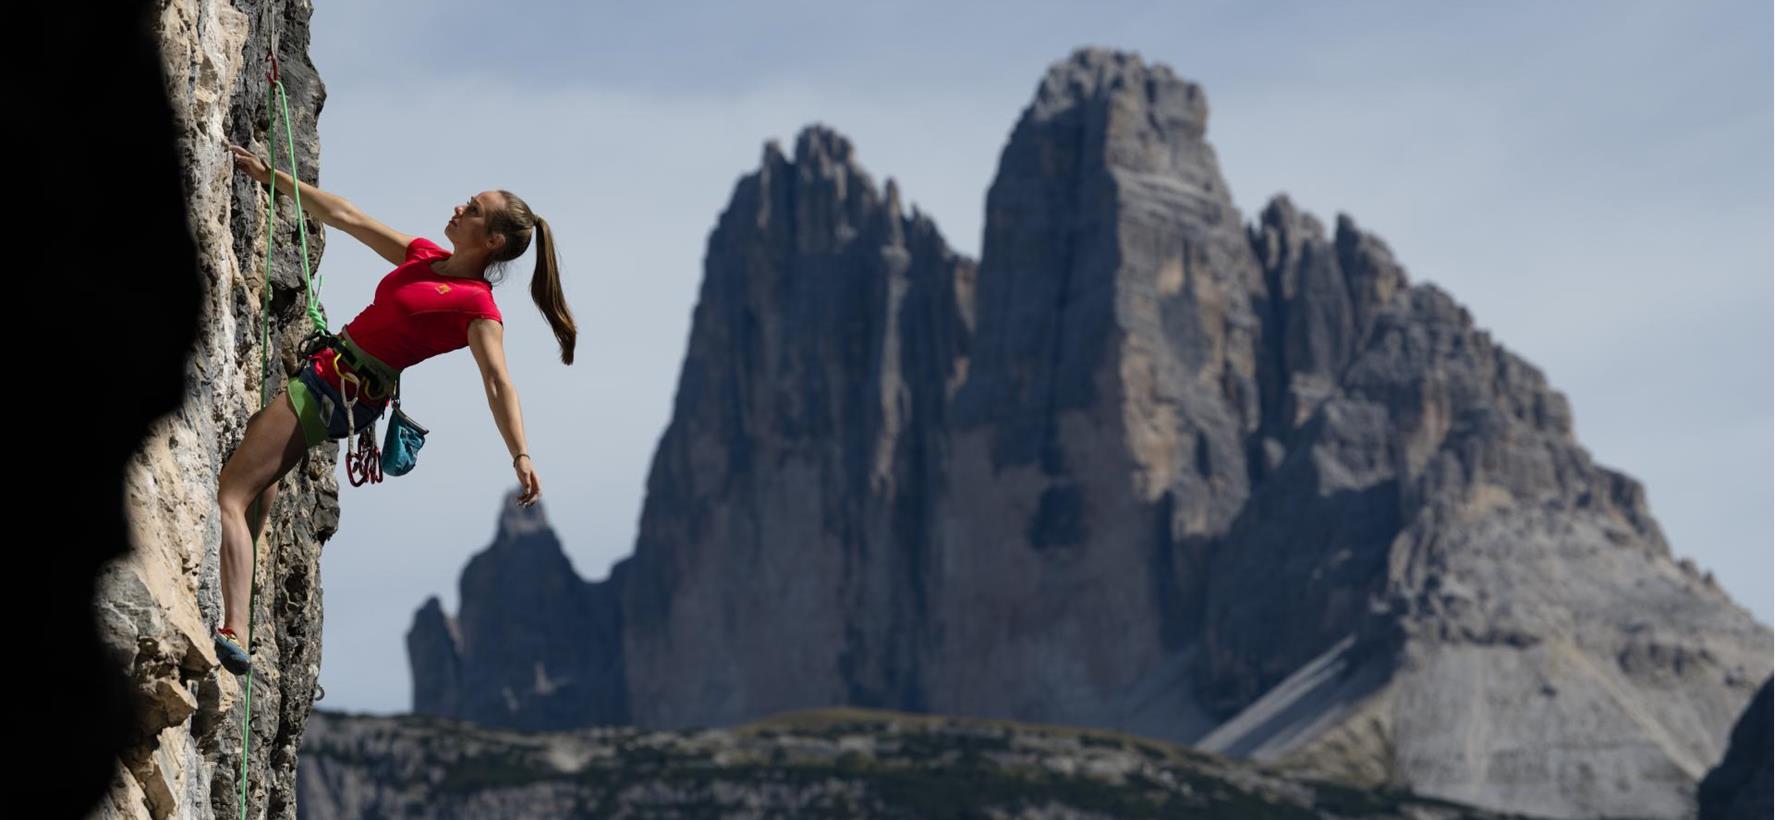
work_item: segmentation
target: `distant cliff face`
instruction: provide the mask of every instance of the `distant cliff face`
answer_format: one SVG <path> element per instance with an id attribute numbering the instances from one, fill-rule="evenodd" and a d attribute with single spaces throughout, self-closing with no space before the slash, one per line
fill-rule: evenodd
<path id="1" fill-rule="evenodd" d="M 317 712 L 303 748 L 299 782 L 303 820 L 423 817 L 500 820 L 513 817 L 809 816 L 892 818 L 955 816 L 1098 820 L 1165 817 L 1390 818 L 1483 820 L 1492 814 L 1395 790 L 1370 790 L 1289 778 L 1252 765 L 1117 733 L 854 709 L 803 711 L 727 730 L 662 732 L 620 727 L 522 735 L 420 716 L 370 717 Z"/>
<path id="2" fill-rule="evenodd" d="M 474 715 L 480 723 L 529 730 L 626 723 L 628 714 L 620 662 L 622 658 L 616 602 L 608 585 L 586 583 L 576 576 L 544 516 L 544 505 L 519 507 L 514 493 L 506 498 L 494 543 L 473 559 L 463 573 L 461 587 L 462 611 L 454 619 L 445 613 L 436 597 L 426 601 L 406 639 L 413 660 L 414 712 L 433 715 Z"/>
<path id="3" fill-rule="evenodd" d="M 261 312 L 266 223 L 264 190 L 235 172 L 226 147 L 233 141 L 269 157 L 266 60 L 275 31 L 303 181 L 316 179 L 315 125 L 324 90 L 307 55 L 309 2 L 269 2 L 250 14 L 211 0 L 178 0 L 160 4 L 150 23 L 157 38 L 174 116 L 185 203 L 202 283 L 201 312 L 175 410 L 156 421 L 126 467 L 122 486 L 133 550 L 104 568 L 92 603 L 108 660 L 126 670 L 138 715 L 108 797 L 96 810 L 99 817 L 204 817 L 236 815 L 245 682 L 217 667 L 210 636 L 220 621 L 216 479 L 260 399 Z M 255 815 L 294 817 L 295 755 L 312 701 L 319 662 L 321 622 L 317 563 L 321 545 L 337 528 L 338 512 L 330 452 L 322 448 L 286 478 L 258 554 L 252 726 L 248 800 Z M 292 204 L 286 199 L 278 205 L 278 255 L 271 274 L 272 343 L 286 359 L 303 330 L 302 288 Z M 286 379 L 284 363 L 272 358 L 274 389 Z M 320 251 L 320 226 L 309 225 L 312 258 Z M 114 366 L 129 367 L 129 351 L 117 350 Z M 136 273 L 151 278 L 160 271 L 151 263 Z M 288 165 L 288 149 L 279 137 L 280 164 Z"/>
<path id="4" fill-rule="evenodd" d="M 1206 136 L 1208 109 L 1202 89 L 1129 54 L 1084 50 L 1052 67 L 1011 135 L 989 194 L 981 262 L 955 256 L 925 217 L 902 214 L 894 184 L 877 190 L 843 137 L 820 127 L 803 132 L 791 158 L 768 146 L 761 167 L 741 181 L 709 241 L 703 285 L 671 422 L 656 452 L 635 553 L 565 606 L 548 638 L 584 649 L 568 662 L 475 642 L 432 605 L 414 627 L 415 670 L 459 669 L 416 697 L 416 709 L 504 726 L 538 726 L 563 713 L 544 692 L 565 678 L 596 694 L 583 719 L 663 728 L 729 724 L 788 709 L 842 704 L 1120 728 L 1368 783 L 1388 783 L 1499 808 L 1550 815 L 1681 814 L 1741 706 L 1771 667 L 1770 633 L 1667 547 L 1634 480 L 1597 465 L 1572 436 L 1571 408 L 1534 367 L 1495 343 L 1446 292 L 1411 280 L 1383 242 L 1340 214 L 1332 231 L 1279 195 L 1249 224 L 1235 209 Z M 528 605 L 524 587 L 497 594 L 482 580 L 514 571 L 492 557 L 465 573 L 463 615 Z M 555 560 L 493 550 L 531 568 Z"/>

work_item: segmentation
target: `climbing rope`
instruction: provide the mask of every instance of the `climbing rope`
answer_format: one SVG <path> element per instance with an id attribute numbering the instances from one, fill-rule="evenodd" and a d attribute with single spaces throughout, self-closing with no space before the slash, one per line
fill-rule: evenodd
<path id="1" fill-rule="evenodd" d="M 304 277 L 307 315 L 311 325 L 310 340 L 329 335 L 325 318 L 320 312 L 319 297 L 322 280 L 312 275 L 293 136 L 286 93 L 281 81 L 277 58 L 278 42 L 275 27 L 270 27 L 267 116 L 282 113 Z M 259 410 L 263 410 L 272 398 L 272 382 L 267 376 L 270 367 L 271 269 L 276 230 L 276 124 L 273 120 L 269 128 L 272 172 L 267 181 L 266 253 L 262 291 L 260 398 Z M 247 802 L 254 668 L 250 665 L 246 675 L 239 784 L 239 818 L 247 818 Z M 250 585 L 247 645 L 249 653 L 255 648 L 256 601 L 259 542 L 264 536 L 263 528 L 253 541 L 252 581 Z M 260 499 L 256 497 L 249 511 L 249 521 L 260 518 Z"/>

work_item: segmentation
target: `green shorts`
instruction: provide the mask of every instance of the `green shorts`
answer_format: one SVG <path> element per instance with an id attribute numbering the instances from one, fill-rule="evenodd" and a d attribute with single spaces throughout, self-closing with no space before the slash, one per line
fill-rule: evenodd
<path id="1" fill-rule="evenodd" d="M 287 392 L 300 422 L 306 442 L 310 448 L 329 440 L 342 440 L 371 426 L 384 412 L 388 403 L 386 398 L 379 401 L 359 400 L 352 404 L 349 425 L 344 400 L 335 389 L 316 375 L 313 362 L 308 361 L 296 377 L 288 381 Z"/>

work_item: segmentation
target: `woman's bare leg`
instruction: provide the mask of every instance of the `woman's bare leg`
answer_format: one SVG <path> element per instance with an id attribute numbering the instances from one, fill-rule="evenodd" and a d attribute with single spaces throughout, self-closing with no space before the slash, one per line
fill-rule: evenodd
<path id="1" fill-rule="evenodd" d="M 263 532 L 269 511 L 275 501 L 281 478 L 272 482 L 249 506 L 250 540 L 256 543 Z"/>
<path id="2" fill-rule="evenodd" d="M 257 532 L 261 530 L 279 479 L 298 463 L 307 449 L 300 423 L 286 392 L 250 420 L 242 441 L 225 464 L 218 481 L 218 507 L 221 518 L 221 576 L 224 605 L 224 624 L 245 642 L 248 631 L 248 606 L 250 601 L 253 565 L 253 545 Z M 264 504 L 251 527 L 247 517 L 249 507 L 256 497 L 263 500 Z"/>

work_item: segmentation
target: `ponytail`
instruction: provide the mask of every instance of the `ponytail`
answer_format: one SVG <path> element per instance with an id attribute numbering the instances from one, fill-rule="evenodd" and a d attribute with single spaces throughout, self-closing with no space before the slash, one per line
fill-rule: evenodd
<path id="1" fill-rule="evenodd" d="M 562 362 L 570 366 L 573 362 L 577 331 L 575 322 L 562 293 L 552 234 L 545 220 L 538 217 L 535 224 L 538 241 L 536 263 L 531 282 L 531 293 L 533 300 L 549 324 L 559 343 Z"/>
<path id="2" fill-rule="evenodd" d="M 550 326 L 559 343 L 562 363 L 572 365 L 578 329 L 561 290 L 559 268 L 552 232 L 545 220 L 535 214 L 523 200 L 508 191 L 500 190 L 508 206 L 491 214 L 488 227 L 491 232 L 505 235 L 506 241 L 494 258 L 495 262 L 505 262 L 517 258 L 528 248 L 533 234 L 537 238 L 538 246 L 530 290 L 534 302 Z"/>

